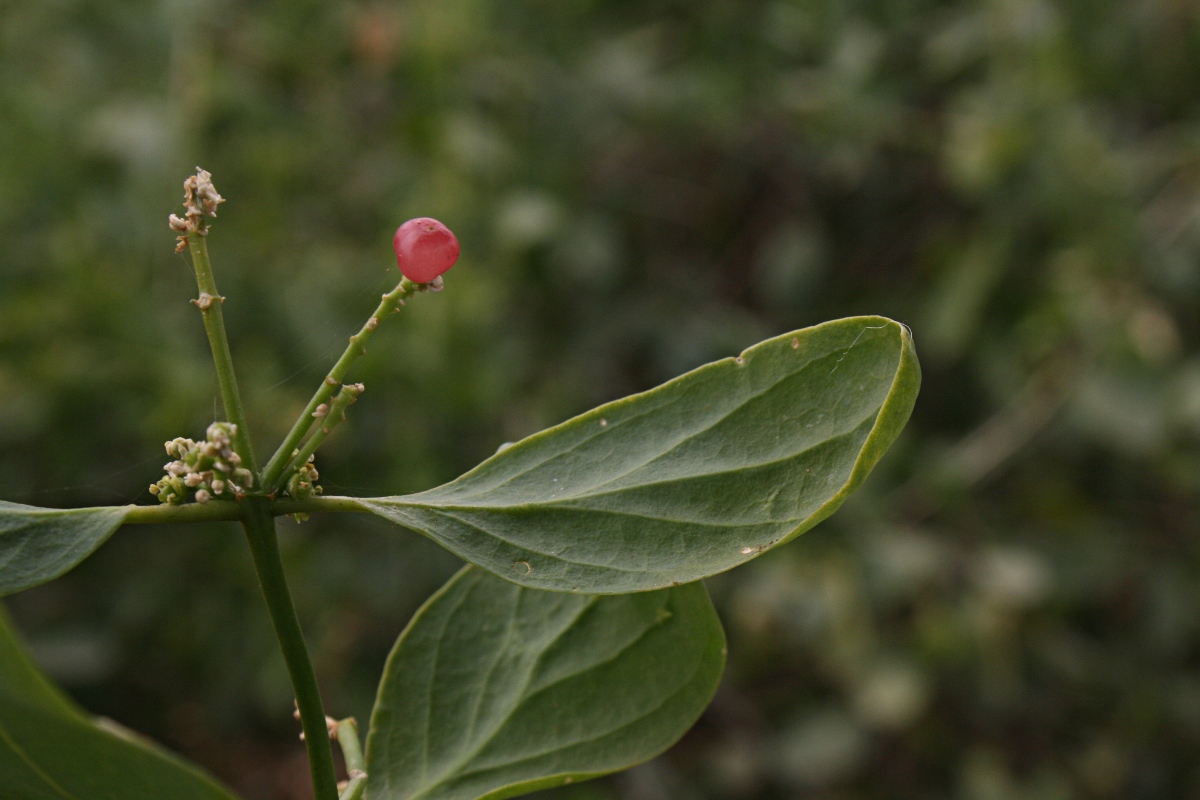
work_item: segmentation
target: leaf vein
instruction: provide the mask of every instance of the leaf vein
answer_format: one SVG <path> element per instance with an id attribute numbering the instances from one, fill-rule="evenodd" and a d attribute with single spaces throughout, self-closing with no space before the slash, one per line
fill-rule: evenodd
<path id="1" fill-rule="evenodd" d="M 594 488 L 601 488 L 619 480 L 656 461 L 669 455 L 681 446 L 710 431 L 750 403 L 766 395 L 777 388 L 781 383 L 801 374 L 816 362 L 831 357 L 835 354 L 831 352 L 810 358 L 804 364 L 789 372 L 760 391 L 753 393 L 702 428 L 688 434 L 672 444 L 668 449 L 655 453 L 648 459 L 632 467 L 625 472 Z M 595 433 L 575 443 L 568 449 L 558 452 L 526 469 L 507 478 L 500 483 L 486 488 L 481 491 L 492 492 L 510 485 L 515 480 L 544 466 L 554 459 L 574 452 L 580 447 L 606 432 L 610 433 L 616 426 Z M 645 410 L 645 411 L 621 421 L 620 426 L 647 413 L 660 410 L 661 406 Z M 663 387 L 657 387 L 641 395 L 633 395 L 618 402 L 628 401 Z M 671 400 L 672 405 L 684 397 L 682 392 L 678 397 Z"/>
<path id="2" fill-rule="evenodd" d="M 682 681 L 679 689 L 665 697 L 653 706 L 634 718 L 599 733 L 565 743 L 560 743 L 551 749 L 525 754 L 518 758 L 496 764 L 491 764 L 463 773 L 460 777 L 465 778 L 473 775 L 501 769 L 585 744 L 597 741 L 634 725 L 651 716 L 666 705 L 685 690 L 700 669 L 699 663 L 685 681 Z"/>
<path id="3" fill-rule="evenodd" d="M 25 764 L 44 782 L 63 797 L 69 800 L 77 800 L 74 796 L 67 791 L 47 774 L 40 767 L 15 740 L 5 726 L 0 721 L 0 737 Z"/>
<path id="4" fill-rule="evenodd" d="M 634 574 L 641 574 L 645 571 L 606 564 L 575 560 L 564 556 L 545 551 L 539 550 L 531 546 L 511 541 L 488 529 L 481 527 L 446 510 L 442 507 L 424 507 L 429 513 L 438 514 L 454 520 L 467 527 L 494 538 L 512 547 L 578 566 L 607 569 Z M 472 553 L 475 557 L 479 557 L 477 553 Z"/>
<path id="5" fill-rule="evenodd" d="M 415 800 L 441 786 L 448 785 L 451 781 L 447 779 L 456 776 L 460 778 L 488 770 L 494 767 L 489 767 L 458 773 L 457 771 L 468 764 L 492 742 L 494 741 L 511 717 L 511 715 L 499 723 L 489 734 L 469 751 L 462 756 L 450 767 L 444 771 L 440 777 L 417 794 L 407 800 Z M 657 625 L 650 625 L 645 629 L 633 640 L 624 646 L 613 655 L 602 661 L 595 662 L 585 669 L 562 677 L 548 685 L 540 688 L 531 694 L 526 694 L 536 672 L 537 662 L 529 669 L 523 685 L 518 695 L 518 705 L 573 677 L 611 662 L 633 647 L 654 629 Z M 561 634 L 542 650 L 542 655 L 575 623 L 572 621 L 571 625 L 566 626 Z M 529 758 L 536 757 L 541 754 L 535 754 L 531 756 L 523 756 L 511 763 L 518 763 Z M 649 713 L 653 713 L 667 701 L 665 700 L 650 709 Z M 577 616 L 576 621 L 594 602 L 582 608 Z M 586 743 L 590 739 L 585 739 L 570 745 Z M 691 680 L 695 673 L 694 671 L 683 684 Z M 667 700 L 674 696 L 677 692 L 668 696 Z M 632 724 L 638 720 L 636 719 L 627 724 Z"/>
<path id="6" fill-rule="evenodd" d="M 649 461 L 610 480 L 582 492 L 553 500 L 545 500 L 516 504 L 508 504 L 481 502 L 470 502 L 442 503 L 435 500 L 427 502 L 410 502 L 410 498 L 416 498 L 420 495 L 398 498 L 399 504 L 424 508 L 436 507 L 441 508 L 507 508 L 518 509 L 536 506 L 563 506 L 576 500 L 611 496 L 633 490 L 703 479 L 714 478 L 782 464 L 798 459 L 823 446 L 848 438 L 853 435 L 868 421 L 878 417 L 882 405 L 859 419 L 848 429 L 825 438 L 802 449 L 782 457 L 713 471 L 685 475 L 623 487 L 608 491 L 595 491 L 629 476 L 638 470 L 653 463 L 657 458 Z M 660 455 L 669 455 L 669 451 Z"/>

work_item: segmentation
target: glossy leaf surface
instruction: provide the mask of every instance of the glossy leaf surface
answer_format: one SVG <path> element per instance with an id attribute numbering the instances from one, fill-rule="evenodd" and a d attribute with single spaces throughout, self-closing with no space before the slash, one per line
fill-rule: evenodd
<path id="1" fill-rule="evenodd" d="M 392 521 L 423 532 L 463 558 L 522 585 L 550 590 L 613 593 L 647 590 L 695 580 L 740 564 L 808 529 L 830 515 L 864 479 L 905 425 L 919 389 L 920 371 L 907 327 L 881 317 L 858 317 L 831 322 L 761 342 L 738 356 L 708 364 L 654 389 L 606 405 L 511 445 L 452 483 L 416 495 L 360 500 L 359 505 Z"/>
<path id="2" fill-rule="evenodd" d="M 20 646 L 6 617 L 0 609 L 0 796 L 5 800 L 227 800 L 233 800 L 234 796 L 197 770 L 150 743 L 112 723 L 97 724 L 88 718 L 39 673 Z"/>
<path id="3" fill-rule="evenodd" d="M 388 661 L 373 714 L 367 750 L 368 800 L 493 800 L 613 772 L 651 758 L 676 741 L 695 722 L 714 694 L 724 665 L 724 634 L 702 583 L 617 597 L 530 590 L 468 566 L 428 601 L 400 637 Z"/>
<path id="4" fill-rule="evenodd" d="M 0 501 L 0 597 L 24 590 L 58 577 L 86 558 L 120 527 L 127 512 L 127 507 L 107 507 L 66 510 L 48 509 Z"/>

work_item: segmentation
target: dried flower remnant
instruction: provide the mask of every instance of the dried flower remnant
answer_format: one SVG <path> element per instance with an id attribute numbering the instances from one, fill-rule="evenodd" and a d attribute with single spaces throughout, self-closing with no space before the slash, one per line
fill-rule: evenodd
<path id="1" fill-rule="evenodd" d="M 179 253 L 186 249 L 188 235 L 194 232 L 202 236 L 207 235 L 206 215 L 215 218 L 217 214 L 217 206 L 224 202 L 224 198 L 216 190 L 209 172 L 198 167 L 195 174 L 184 181 L 185 196 L 184 203 L 186 215 L 182 218 L 174 214 L 169 215 L 169 227 L 178 234 L 175 253 Z"/>

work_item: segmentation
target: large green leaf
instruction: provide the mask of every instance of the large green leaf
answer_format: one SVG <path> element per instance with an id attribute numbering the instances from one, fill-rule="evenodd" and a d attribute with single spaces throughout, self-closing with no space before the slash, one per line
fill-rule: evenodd
<path id="1" fill-rule="evenodd" d="M 65 510 L 48 509 L 0 501 L 0 596 L 15 593 L 58 577 L 86 558 L 121 526 L 129 507 L 108 507 Z"/>
<path id="2" fill-rule="evenodd" d="M 882 317 L 858 317 L 827 323 L 762 342 L 738 356 L 708 364 L 654 389 L 606 405 L 512 445 L 453 482 L 416 495 L 358 500 L 360 507 L 424 533 L 463 558 L 522 585 L 553 590 L 616 593 L 645 590 L 696 580 L 740 564 L 808 529 L 830 515 L 864 479 L 905 425 L 919 388 L 920 372 L 908 328 Z"/>
<path id="3" fill-rule="evenodd" d="M 152 744 L 110 723 L 98 726 L 74 706 L 37 671 L 24 652 L 0 608 L 0 797 L 4 800 L 208 800 L 233 800 L 234 796 L 205 775 Z"/>
<path id="4" fill-rule="evenodd" d="M 83 716 L 75 705 L 37 669 L 19 642 L 2 605 L 0 605 L 0 699 L 17 699 L 26 704 L 36 706 L 61 715 Z"/>
<path id="5" fill-rule="evenodd" d="M 428 601 L 401 635 L 388 661 L 371 722 L 367 750 L 368 800 L 495 800 L 616 771 L 648 759 L 671 745 L 691 726 L 710 701 L 723 670 L 725 649 L 722 629 L 702 583 L 654 592 L 616 596 L 580 595 L 527 589 L 468 566 Z"/>

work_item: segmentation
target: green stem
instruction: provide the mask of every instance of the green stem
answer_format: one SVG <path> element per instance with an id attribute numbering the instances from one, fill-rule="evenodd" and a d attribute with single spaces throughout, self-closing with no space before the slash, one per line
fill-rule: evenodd
<path id="1" fill-rule="evenodd" d="M 336 496 L 314 496 L 303 500 L 287 497 L 279 498 L 273 505 L 273 512 L 278 515 L 301 513 L 328 512 L 361 513 L 367 513 L 368 509 L 362 506 L 357 498 Z"/>
<path id="2" fill-rule="evenodd" d="M 362 384 L 355 385 L 343 385 L 341 391 L 325 409 L 323 415 L 315 419 L 317 426 L 311 436 L 284 470 L 280 478 L 280 482 L 283 486 L 294 472 L 304 465 L 336 427 L 345 420 L 345 411 L 348 406 L 355 402 L 364 389 Z"/>
<path id="3" fill-rule="evenodd" d="M 366 786 L 366 776 L 360 774 L 349 781 L 344 790 L 340 796 L 339 800 L 361 800 Z"/>
<path id="4" fill-rule="evenodd" d="M 298 418 L 287 436 L 265 466 L 261 475 L 260 485 L 268 492 L 275 490 L 289 463 L 294 452 L 314 424 L 313 414 L 322 403 L 328 402 L 334 391 L 342 382 L 351 365 L 364 351 L 365 345 L 382 321 L 395 312 L 402 303 L 420 289 L 421 285 L 404 278 L 392 291 L 384 294 L 376 310 L 356 335 L 351 336 L 349 345 Z"/>
<path id="5" fill-rule="evenodd" d="M 238 503 L 223 501 L 214 501 L 206 504 L 192 503 L 177 505 L 168 504 L 137 506 L 128 506 L 124 520 L 124 524 L 151 524 L 220 521 L 236 521 L 242 519 L 242 509 Z"/>
<path id="6" fill-rule="evenodd" d="M 233 436 L 235 451 L 242 457 L 243 466 L 253 474 L 257 474 L 257 468 L 234 370 L 231 353 L 223 321 L 222 306 L 224 299 L 218 292 L 207 250 L 205 237 L 197 232 L 187 234 L 187 240 L 201 296 L 194 303 L 200 308 L 213 355 L 227 420 L 237 427 Z"/>
<path id="7" fill-rule="evenodd" d="M 246 497 L 242 503 L 244 510 L 243 525 L 272 622 L 281 647 L 293 686 L 304 732 L 316 800 L 339 800 L 330 739 L 315 674 L 286 581 L 269 499 L 260 497 Z"/>
<path id="8" fill-rule="evenodd" d="M 192 503 L 177 505 L 166 504 L 154 505 L 125 505 L 126 513 L 123 524 L 158 524 L 224 521 L 240 521 L 243 517 L 242 505 L 234 502 L 214 501 L 206 504 Z M 356 498 L 333 496 L 314 497 L 302 500 L 284 496 L 278 499 L 270 506 L 273 516 L 298 513 L 333 512 L 366 513 L 366 509 L 359 504 Z"/>
<path id="9" fill-rule="evenodd" d="M 354 772 L 365 772 L 365 761 L 363 757 L 356 721 L 352 716 L 338 722 L 337 733 L 337 739 L 342 750 L 347 772 L 353 777 Z"/>

